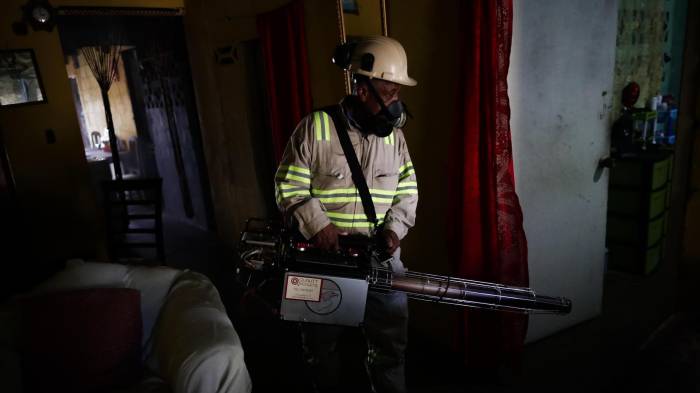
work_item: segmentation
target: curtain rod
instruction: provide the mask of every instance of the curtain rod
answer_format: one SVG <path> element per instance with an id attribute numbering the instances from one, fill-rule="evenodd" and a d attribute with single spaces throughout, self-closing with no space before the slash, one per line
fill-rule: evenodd
<path id="1" fill-rule="evenodd" d="M 183 16 L 185 12 L 184 8 L 152 8 L 130 7 L 90 7 L 68 6 L 58 7 L 57 14 L 63 16 L 161 16 L 166 17 Z"/>

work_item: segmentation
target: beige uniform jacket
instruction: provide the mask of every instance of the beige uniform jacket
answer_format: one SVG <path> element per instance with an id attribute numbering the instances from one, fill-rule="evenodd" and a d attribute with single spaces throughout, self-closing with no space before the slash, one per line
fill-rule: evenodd
<path id="1" fill-rule="evenodd" d="M 357 233 L 370 234 L 373 226 L 365 216 L 361 198 L 352 180 L 351 172 L 341 146 L 331 117 L 324 112 L 316 111 L 302 119 L 290 139 L 275 177 L 276 202 L 284 214 L 292 212 L 298 223 L 300 231 L 308 240 L 330 223 L 351 234 Z M 396 129 L 387 137 L 382 138 L 374 135 L 366 135 L 350 124 L 349 135 L 361 166 L 372 197 L 379 222 L 402 238 L 414 224 L 418 195 L 416 177 L 402 130 Z"/>

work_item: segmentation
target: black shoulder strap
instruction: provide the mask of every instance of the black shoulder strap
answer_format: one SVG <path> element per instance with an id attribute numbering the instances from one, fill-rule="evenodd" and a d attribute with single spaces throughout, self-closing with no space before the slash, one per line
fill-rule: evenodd
<path id="1" fill-rule="evenodd" d="M 373 223 L 376 229 L 378 222 L 374 205 L 364 176 L 359 162 L 349 137 L 347 121 L 341 114 L 342 108 L 338 104 L 321 109 L 325 112 L 329 114 L 333 121 L 344 153 L 351 171 L 353 181 L 359 192 L 365 213 L 369 221 Z"/>

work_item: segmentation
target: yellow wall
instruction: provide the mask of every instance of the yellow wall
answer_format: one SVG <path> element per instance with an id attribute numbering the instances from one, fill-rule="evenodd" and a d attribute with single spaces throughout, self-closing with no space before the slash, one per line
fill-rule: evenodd
<path id="1" fill-rule="evenodd" d="M 108 140 L 105 112 L 100 87 L 81 53 L 78 57 L 80 68 L 75 68 L 73 61 L 69 61 L 67 65 L 67 73 L 70 78 L 76 79 L 88 136 L 94 131 L 102 133 L 102 140 Z M 113 82 L 108 93 L 115 131 L 118 138 L 122 140 L 127 140 L 136 137 L 136 127 L 122 58 L 119 58 L 119 79 Z"/>
<path id="2" fill-rule="evenodd" d="M 339 34 L 336 13 L 336 6 L 334 1 L 320 0 L 305 0 L 305 10 L 306 32 L 313 103 L 314 108 L 335 104 L 339 102 L 345 94 L 343 71 L 331 63 L 331 59 L 334 50 L 339 41 Z"/>
<path id="3" fill-rule="evenodd" d="M 348 37 L 352 37 L 378 35 L 382 34 L 381 29 L 380 4 L 379 0 L 357 0 L 359 13 L 358 14 L 346 13 L 344 14 L 346 34 Z"/>
<path id="4" fill-rule="evenodd" d="M 27 36 L 15 36 L 10 27 L 13 22 L 21 19 L 20 8 L 27 0 L 4 0 L 0 17 L 0 41 L 3 49 L 22 48 L 32 48 L 35 52 L 48 103 L 0 109 L 0 123 L 15 178 L 20 205 L 24 217 L 34 230 L 29 236 L 34 240 L 39 259 L 59 259 L 77 256 L 92 256 L 105 248 L 101 228 L 101 216 L 96 209 L 95 200 L 89 181 L 88 172 L 80 133 L 57 29 L 50 32 L 35 32 L 31 30 Z M 133 6 L 156 7 L 183 7 L 183 1 L 170 0 L 72 1 L 53 0 L 52 6 Z M 49 128 L 55 130 L 56 144 L 47 144 L 44 132 Z"/>

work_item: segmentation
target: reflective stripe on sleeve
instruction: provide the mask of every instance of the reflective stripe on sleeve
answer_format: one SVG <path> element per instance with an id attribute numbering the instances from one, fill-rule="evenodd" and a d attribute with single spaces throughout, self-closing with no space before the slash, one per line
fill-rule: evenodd
<path id="1" fill-rule="evenodd" d="M 311 195 L 308 189 L 301 189 L 285 190 L 281 189 L 279 192 L 280 196 L 285 199 L 297 196 L 308 196 L 310 197 Z"/>
<path id="2" fill-rule="evenodd" d="M 413 181 L 403 181 L 398 183 L 396 191 L 396 195 L 409 195 L 418 194 L 418 191 L 417 182 Z"/>
<path id="3" fill-rule="evenodd" d="M 299 196 L 307 198 L 311 196 L 310 190 L 305 186 L 293 184 L 281 183 L 282 184 L 277 184 L 275 188 L 276 200 L 279 204 L 282 200 L 286 199 Z"/>
<path id="4" fill-rule="evenodd" d="M 311 175 L 308 169 L 292 165 L 283 165 L 279 167 L 279 169 L 276 178 L 277 181 L 288 181 L 292 180 L 307 184 L 311 184 Z"/>
<path id="5" fill-rule="evenodd" d="M 416 174 L 415 173 L 412 162 L 408 162 L 399 168 L 399 180 L 405 179 L 406 178 L 414 174 Z"/>

